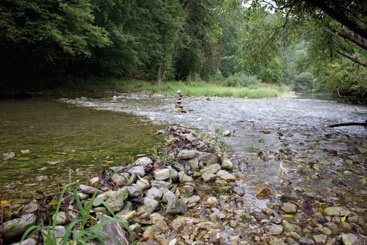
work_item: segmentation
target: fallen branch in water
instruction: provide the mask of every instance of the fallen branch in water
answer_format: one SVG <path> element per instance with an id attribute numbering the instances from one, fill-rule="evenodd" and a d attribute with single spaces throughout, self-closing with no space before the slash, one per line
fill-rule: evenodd
<path id="1" fill-rule="evenodd" d="M 364 122 L 351 122 L 345 123 L 335 124 L 327 125 L 327 127 L 334 127 L 349 126 L 362 126 L 367 127 L 367 120 Z"/>

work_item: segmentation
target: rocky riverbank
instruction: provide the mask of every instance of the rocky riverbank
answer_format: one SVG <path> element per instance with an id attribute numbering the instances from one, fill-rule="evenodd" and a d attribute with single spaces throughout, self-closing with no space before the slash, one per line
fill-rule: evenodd
<path id="1" fill-rule="evenodd" d="M 284 194 L 277 198 L 272 198 L 271 190 L 267 188 L 258 188 L 257 199 L 270 201 L 265 209 L 247 209 L 243 191 L 238 185 L 246 181 L 247 173 L 239 170 L 239 166 L 235 160 L 229 159 L 228 154 L 223 148 L 218 135 L 211 136 L 200 134 L 192 130 L 179 127 L 169 127 L 164 131 L 158 131 L 166 137 L 164 147 L 155 150 L 152 156 L 137 159 L 131 166 L 113 167 L 96 176 L 90 176 L 88 183 L 78 185 L 78 195 L 85 207 L 93 200 L 90 218 L 85 225 L 92 227 L 113 218 L 111 211 L 120 219 L 127 223 L 130 231 L 116 222 L 111 222 L 98 229 L 100 233 L 112 235 L 121 244 L 129 244 L 133 240 L 138 244 L 303 244 L 367 244 L 364 210 L 357 210 L 322 202 L 322 198 L 311 192 Z M 9 221 L 3 222 L 2 236 L 4 243 L 17 242 L 20 236 L 32 225 L 50 224 L 55 221 L 55 240 L 61 242 L 73 221 L 81 217 L 77 204 L 70 194 L 66 194 L 62 200 L 60 211 L 52 217 L 59 201 L 53 197 L 33 201 L 23 207 L 12 207 L 13 216 L 6 217 Z M 39 230 L 34 230 L 22 244 L 43 244 Z M 75 234 L 66 238 L 69 244 L 75 244 L 80 227 L 75 226 Z M 280 174 L 286 174 L 287 169 L 280 165 Z M 112 240 L 105 239 L 105 244 L 113 244 Z M 108 204 L 109 210 L 102 204 Z M 98 193 L 94 200 L 93 193 Z M 44 230 L 51 229 L 44 226 Z M 94 240 L 97 245 L 98 240 Z"/>

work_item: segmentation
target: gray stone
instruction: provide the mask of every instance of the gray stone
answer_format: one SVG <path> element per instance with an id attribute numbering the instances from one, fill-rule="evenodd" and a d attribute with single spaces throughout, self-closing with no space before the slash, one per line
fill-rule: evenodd
<path id="1" fill-rule="evenodd" d="M 137 179 L 136 185 L 142 190 L 140 191 L 144 191 L 150 188 L 151 184 L 150 184 L 149 180 L 145 179 L 139 179 L 138 181 Z"/>
<path id="2" fill-rule="evenodd" d="M 195 157 L 195 154 L 198 152 L 195 150 L 182 150 L 178 153 L 178 157 L 182 160 L 190 159 Z"/>
<path id="3" fill-rule="evenodd" d="M 131 186 L 127 186 L 129 197 L 139 197 L 141 193 L 141 190 L 139 186 L 137 185 L 133 185 Z"/>
<path id="4" fill-rule="evenodd" d="M 351 245 L 356 243 L 358 239 L 359 238 L 355 235 L 351 233 L 347 233 L 349 234 L 343 234 L 341 235 L 342 239 L 343 245 Z"/>
<path id="5" fill-rule="evenodd" d="M 128 184 L 128 178 L 126 178 L 126 177 L 119 174 L 114 174 L 112 177 L 112 181 L 115 185 L 119 186 L 123 186 Z"/>
<path id="6" fill-rule="evenodd" d="M 224 158 L 222 161 L 221 165 L 222 169 L 232 170 L 234 168 L 234 164 L 229 160 L 230 159 Z"/>
<path id="7" fill-rule="evenodd" d="M 189 182 L 193 182 L 193 178 L 190 176 L 186 175 L 184 171 L 182 171 L 178 173 L 179 181 L 182 183 Z"/>
<path id="8" fill-rule="evenodd" d="M 277 238 L 273 238 L 273 240 L 271 240 L 269 244 L 272 245 L 286 245 L 286 243 L 281 239 Z"/>
<path id="9" fill-rule="evenodd" d="M 290 223 L 285 220 L 283 220 L 282 223 L 283 227 L 286 232 L 296 232 L 298 233 L 302 231 L 302 228 L 299 226 L 295 224 Z"/>
<path id="10" fill-rule="evenodd" d="M 324 245 L 326 242 L 327 236 L 323 234 L 319 234 L 317 235 L 313 235 L 312 237 L 316 245 Z"/>
<path id="11" fill-rule="evenodd" d="M 216 175 L 211 173 L 204 173 L 203 175 L 202 173 L 202 178 L 204 181 L 205 182 L 210 182 L 215 180 L 216 179 Z"/>
<path id="12" fill-rule="evenodd" d="M 145 238 L 150 238 L 155 236 L 160 231 L 158 227 L 154 225 L 146 227 L 143 233 L 142 237 Z"/>
<path id="13" fill-rule="evenodd" d="M 135 166 L 131 168 L 127 171 L 127 172 L 131 174 L 134 174 L 142 177 L 145 176 L 145 171 L 143 166 Z"/>
<path id="14" fill-rule="evenodd" d="M 280 225 L 270 224 L 272 225 L 266 226 L 267 234 L 270 235 L 279 235 L 283 233 L 283 227 Z"/>
<path id="15" fill-rule="evenodd" d="M 144 209 L 145 209 L 147 213 L 151 213 L 157 208 L 159 204 L 157 200 L 156 200 L 152 198 L 146 197 L 143 199 Z"/>
<path id="16" fill-rule="evenodd" d="M 18 242 L 20 243 L 14 243 L 11 245 L 36 245 L 37 243 L 35 239 L 31 238 L 29 238 L 25 239 L 22 243 Z"/>
<path id="17" fill-rule="evenodd" d="M 169 178 L 173 181 L 177 181 L 178 179 L 178 172 L 176 170 L 169 166 L 168 168 L 169 170 Z"/>
<path id="18" fill-rule="evenodd" d="M 199 197 L 201 196 L 192 196 L 188 198 L 187 197 L 187 202 L 188 204 L 195 203 L 199 202 L 201 198 Z"/>
<path id="19" fill-rule="evenodd" d="M 325 208 L 324 211 L 325 215 L 330 216 L 339 216 L 340 214 L 340 212 L 338 208 L 336 207 L 327 207 L 329 208 Z"/>
<path id="20" fill-rule="evenodd" d="M 42 231 L 42 232 L 48 234 L 46 233 L 50 230 L 54 232 L 53 233 L 55 236 L 55 238 L 63 238 L 66 233 L 66 230 L 64 226 L 57 226 L 59 225 L 55 226 L 52 230 L 52 226 L 45 227 Z M 46 238 L 45 236 L 44 238 Z"/>
<path id="21" fill-rule="evenodd" d="M 170 170 L 167 168 L 163 168 L 165 169 L 160 169 L 156 170 L 153 172 L 155 180 L 165 180 L 169 179 L 170 175 Z"/>
<path id="22" fill-rule="evenodd" d="M 301 245 L 313 245 L 315 244 L 313 240 L 309 238 L 305 237 L 301 237 L 298 241 Z"/>
<path id="23" fill-rule="evenodd" d="M 204 152 L 198 152 L 197 151 L 196 156 L 198 159 L 200 161 L 207 165 L 216 164 L 219 162 L 218 159 L 218 158 L 215 154 Z"/>
<path id="24" fill-rule="evenodd" d="M 117 212 L 121 210 L 124 205 L 124 200 L 127 199 L 128 195 L 128 189 L 125 187 L 122 188 L 116 191 L 109 191 L 105 193 L 105 200 L 106 204 L 110 207 L 112 211 Z"/>
<path id="25" fill-rule="evenodd" d="M 162 188 L 166 188 L 168 189 L 172 187 L 172 184 L 168 182 L 164 181 L 153 180 L 151 183 L 151 184 L 153 187 Z"/>
<path id="26" fill-rule="evenodd" d="M 33 214 L 26 214 L 21 217 L 16 219 L 10 220 L 4 223 L 4 227 L 3 236 L 4 240 L 9 240 L 18 236 L 24 233 L 31 226 L 36 224 L 36 216 Z"/>
<path id="27" fill-rule="evenodd" d="M 38 204 L 39 203 L 30 202 L 29 204 L 25 205 L 23 209 L 23 213 L 33 213 L 37 211 L 39 207 Z"/>
<path id="28" fill-rule="evenodd" d="M 138 166 L 142 166 L 145 167 L 152 164 L 153 162 L 150 158 L 146 157 L 142 157 L 142 158 L 137 159 L 134 164 L 134 165 Z"/>
<path id="29" fill-rule="evenodd" d="M 175 219 L 170 223 L 170 226 L 176 231 L 178 231 L 181 227 L 183 228 L 186 224 L 186 219 L 188 218 L 183 217 L 179 217 Z"/>
<path id="30" fill-rule="evenodd" d="M 190 159 L 188 162 L 192 170 L 198 170 L 200 169 L 199 164 L 199 160 L 196 158 L 192 158 L 194 159 Z"/>
<path id="31" fill-rule="evenodd" d="M 46 176 L 42 175 L 44 176 L 38 176 L 37 175 L 36 180 L 42 182 L 40 181 L 44 181 L 48 179 L 48 176 Z"/>
<path id="32" fill-rule="evenodd" d="M 226 181 L 235 181 L 235 176 L 227 171 L 225 170 L 220 170 L 216 173 L 217 177 L 218 177 Z"/>
<path id="33" fill-rule="evenodd" d="M 120 243 L 117 244 L 124 245 L 129 245 L 129 243 L 126 238 L 126 234 L 125 232 L 117 221 L 113 221 L 106 224 L 99 228 L 98 229 L 99 232 L 113 237 Z M 99 218 L 98 223 L 101 223 L 113 218 L 106 215 L 103 215 Z M 108 238 L 104 238 L 103 240 L 105 245 L 115 245 L 114 241 Z"/>
<path id="34" fill-rule="evenodd" d="M 146 197 L 148 197 L 152 199 L 156 199 L 154 198 L 161 199 L 163 195 L 163 194 L 161 190 L 155 187 L 154 187 L 150 189 L 146 192 Z"/>
<path id="35" fill-rule="evenodd" d="M 66 214 L 66 213 L 62 211 L 58 213 L 56 217 L 55 224 L 58 225 L 63 225 L 65 224 L 67 219 Z M 53 215 L 53 219 L 55 219 L 55 215 Z"/>
<path id="36" fill-rule="evenodd" d="M 187 212 L 187 207 L 183 202 L 178 199 L 176 195 L 175 195 L 171 192 L 166 192 L 163 197 L 163 202 L 165 199 L 167 203 L 166 212 L 166 213 L 171 214 L 186 214 Z"/>
<path id="37" fill-rule="evenodd" d="M 221 170 L 221 166 L 218 164 L 213 164 L 209 165 L 200 171 L 202 175 L 205 174 L 215 174 L 219 171 Z"/>
<path id="38" fill-rule="evenodd" d="M 87 194 L 92 195 L 96 192 L 98 193 L 96 194 L 102 194 L 103 192 L 94 187 L 81 184 L 80 186 L 79 184 L 79 188 L 80 188 L 82 192 Z"/>
<path id="39" fill-rule="evenodd" d="M 217 205 L 219 202 L 217 198 L 215 197 L 208 197 L 208 199 L 206 201 L 207 204 L 212 205 Z"/>
<path id="40" fill-rule="evenodd" d="M 120 219 L 125 221 L 128 222 L 132 221 L 136 216 L 137 215 L 136 211 L 132 210 L 133 211 L 127 210 L 123 210 L 119 212 L 116 215 L 117 218 L 121 218 Z"/>
<path id="41" fill-rule="evenodd" d="M 295 204 L 288 202 L 287 203 L 283 203 L 281 206 L 281 208 L 284 212 L 289 213 L 296 213 L 297 211 L 297 206 Z"/>

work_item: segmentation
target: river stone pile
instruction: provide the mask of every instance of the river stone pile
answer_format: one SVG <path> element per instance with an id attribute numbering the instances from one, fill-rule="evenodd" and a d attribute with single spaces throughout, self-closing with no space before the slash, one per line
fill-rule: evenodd
<path id="1" fill-rule="evenodd" d="M 215 195 L 205 196 L 200 195 L 199 186 L 215 186 L 214 182 L 219 186 L 233 185 L 236 178 L 230 171 L 234 168 L 232 162 L 220 153 L 218 145 L 210 145 L 206 142 L 194 131 L 177 127 L 170 127 L 165 131 L 159 131 L 158 134 L 165 134 L 167 142 L 169 146 L 164 154 L 169 156 L 171 160 L 166 162 L 158 155 L 154 161 L 148 157 L 139 158 L 130 166 L 111 167 L 100 176 L 91 176 L 87 184 L 80 184 L 78 196 L 84 201 L 84 206 L 89 203 L 93 194 L 97 193 L 91 214 L 94 214 L 98 224 L 111 218 L 111 214 L 102 203 L 102 199 L 119 218 L 127 223 L 135 239 L 139 244 L 143 244 L 147 241 L 151 244 L 176 244 L 193 243 L 198 236 L 206 243 L 216 238 L 210 238 L 209 230 L 213 229 L 211 222 L 226 217 L 224 213 L 214 208 L 219 202 Z M 13 240 L 23 234 L 27 228 L 37 223 L 36 215 L 40 208 L 39 203 L 35 200 L 24 207 L 22 217 L 4 223 L 4 239 L 8 241 Z M 70 222 L 80 217 L 75 203 L 71 197 L 64 197 L 60 212 L 52 217 L 56 223 L 57 239 L 60 242 Z M 98 230 L 101 232 L 113 236 L 122 244 L 129 244 L 130 238 L 126 230 L 116 222 L 112 222 Z M 197 218 L 189 216 L 198 209 L 203 212 L 212 208 L 213 213 Z M 26 244 L 35 244 L 41 239 L 32 233 Z M 105 244 L 113 244 L 108 239 Z M 182 231 L 189 229 L 190 233 Z M 102 185 L 100 189 L 95 188 Z M 212 153 L 216 150 L 217 154 Z"/>
<path id="2" fill-rule="evenodd" d="M 183 98 L 182 91 L 180 90 L 178 90 L 176 94 L 176 98 L 174 112 L 185 113 L 187 113 L 187 110 L 183 108 L 182 101 L 182 96 Z"/>

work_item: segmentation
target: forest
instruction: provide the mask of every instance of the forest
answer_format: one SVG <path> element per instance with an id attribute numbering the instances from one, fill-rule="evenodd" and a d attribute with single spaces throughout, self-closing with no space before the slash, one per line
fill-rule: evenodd
<path id="1" fill-rule="evenodd" d="M 350 1 L 277 0 L 273 1 L 203 0 L 57 0 L 49 1 L 3 0 L 0 4 L 0 90 L 23 91 L 35 91 L 47 89 L 54 89 L 77 82 L 79 78 L 97 77 L 102 78 L 136 79 L 150 81 L 159 84 L 163 81 L 220 81 L 225 86 L 248 86 L 259 83 L 278 84 L 285 84 L 297 91 L 319 91 L 326 90 L 343 97 L 350 96 L 360 101 L 365 100 L 367 89 L 367 3 L 361 0 Z"/>

